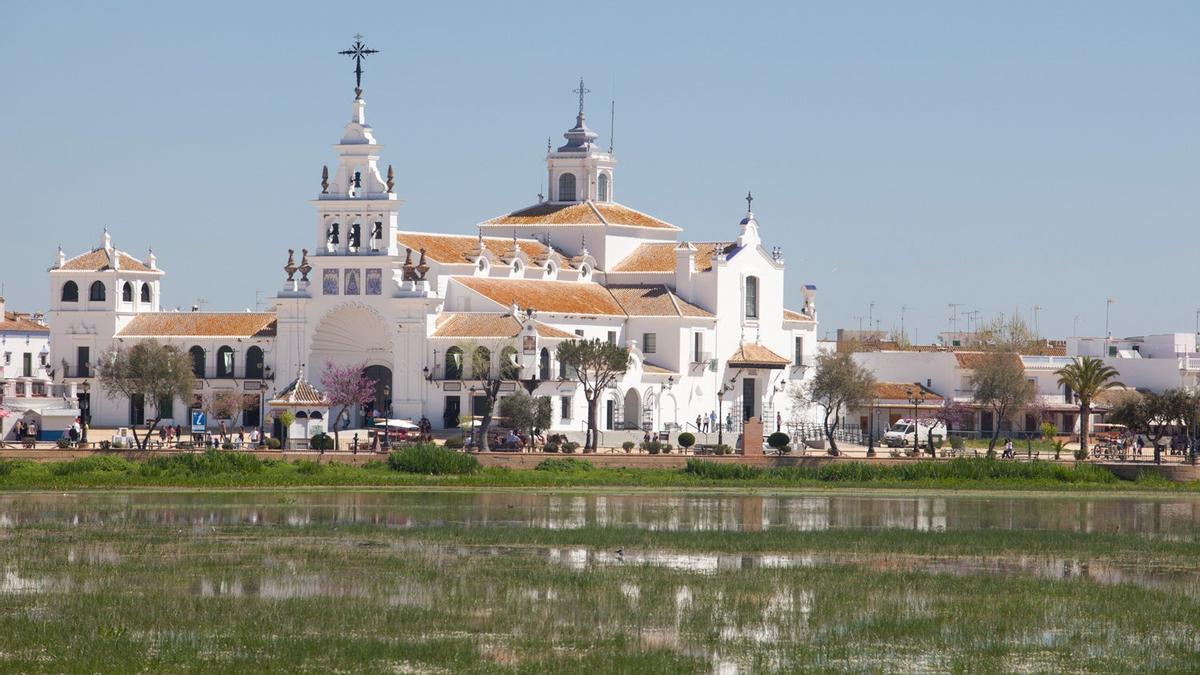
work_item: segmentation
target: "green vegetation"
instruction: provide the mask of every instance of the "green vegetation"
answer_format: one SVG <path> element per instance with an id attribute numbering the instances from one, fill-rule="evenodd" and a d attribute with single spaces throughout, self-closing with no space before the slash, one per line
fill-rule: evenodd
<path id="1" fill-rule="evenodd" d="M 838 488 L 1052 490 L 1133 490 L 1198 491 L 1200 483 L 1175 483 L 1159 480 L 1122 481 L 1105 469 L 1086 463 L 1067 465 L 1044 461 L 1018 462 L 979 458 L 908 462 L 890 465 L 850 461 L 772 468 L 690 459 L 685 468 L 610 468 L 580 460 L 547 458 L 537 469 L 514 469 L 480 466 L 476 456 L 431 445 L 415 445 L 393 452 L 384 460 L 357 466 L 336 462 L 261 460 L 251 454 L 229 451 L 213 451 L 161 456 L 142 461 L 130 461 L 114 455 L 97 455 L 69 461 L 40 463 L 27 460 L 0 460 L 0 489 L 43 489 L 137 487 L 167 487 L 442 486 L 452 487 L 621 487 L 673 488 L 742 487 L 823 489 Z"/>
<path id="2" fill-rule="evenodd" d="M 1067 522 L 1041 529 L 990 527 L 939 532 L 901 529 L 714 531 L 700 522 L 762 523 L 745 496 L 715 505 L 708 497 L 616 503 L 610 494 L 579 504 L 582 515 L 548 512 L 561 497 L 504 491 L 473 493 L 379 493 L 164 493 L 11 495 L 0 512 L 14 516 L 3 531 L 4 592 L 0 593 L 0 670 L 7 672 L 617 672 L 698 673 L 736 667 L 744 671 L 967 672 L 1196 672 L 1200 667 L 1194 629 L 1200 622 L 1193 562 L 1200 556 L 1195 519 L 1178 522 L 1179 532 L 1077 531 Z M 1049 522 L 1080 517 L 1082 502 L 1020 497 L 1053 512 Z M 1000 523 L 1013 516 L 1012 505 L 977 500 L 949 505 L 948 512 L 979 508 Z M 596 513 L 599 498 L 610 507 L 635 509 L 638 525 Z M 487 514 L 501 514 L 526 526 L 493 525 Z M 556 527 L 548 518 L 581 518 L 582 526 Z M 773 513 L 789 513 L 789 505 L 766 496 Z M 863 513 L 886 511 L 889 500 L 876 500 Z M 404 527 L 378 516 L 405 516 Z"/>
<path id="3" fill-rule="evenodd" d="M 474 456 L 426 444 L 421 444 L 403 448 L 390 454 L 388 458 L 388 467 L 395 471 L 407 473 L 435 475 L 464 475 L 476 473 L 480 470 L 479 462 Z"/>

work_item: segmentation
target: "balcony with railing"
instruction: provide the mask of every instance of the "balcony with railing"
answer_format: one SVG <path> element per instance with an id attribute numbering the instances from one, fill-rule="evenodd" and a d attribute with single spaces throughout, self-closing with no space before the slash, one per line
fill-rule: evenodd
<path id="1" fill-rule="evenodd" d="M 1058 369 L 1066 366 L 1070 364 L 1074 361 L 1074 357 L 1062 356 L 1032 355 L 1022 355 L 1021 358 L 1023 365 L 1028 368 L 1041 368 Z"/>

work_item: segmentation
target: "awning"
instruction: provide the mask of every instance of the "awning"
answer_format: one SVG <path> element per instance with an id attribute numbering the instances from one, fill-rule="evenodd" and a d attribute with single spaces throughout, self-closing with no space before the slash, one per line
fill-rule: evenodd
<path id="1" fill-rule="evenodd" d="M 791 365 L 791 361 L 758 343 L 743 343 L 726 361 L 728 367 L 743 368 L 783 369 Z"/>

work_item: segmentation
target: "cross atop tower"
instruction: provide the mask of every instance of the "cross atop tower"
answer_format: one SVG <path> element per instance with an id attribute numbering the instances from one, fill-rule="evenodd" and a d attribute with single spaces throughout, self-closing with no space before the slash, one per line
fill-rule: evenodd
<path id="1" fill-rule="evenodd" d="M 578 88 L 573 90 L 573 93 L 577 93 L 579 96 L 579 114 L 581 117 L 584 113 L 584 100 L 585 94 L 592 92 L 584 86 L 584 81 L 581 76 Z"/>
<path id="2" fill-rule="evenodd" d="M 356 61 L 356 65 L 355 69 L 356 83 L 355 94 L 356 98 L 361 97 L 362 92 L 361 85 L 361 78 L 363 73 L 362 64 L 363 59 L 372 54 L 378 53 L 378 50 L 367 48 L 363 42 L 361 34 L 356 34 L 354 37 L 355 43 L 348 49 L 339 51 L 338 54 L 348 56 Z"/>
<path id="3" fill-rule="evenodd" d="M 753 199 L 752 195 L 749 190 L 745 199 L 747 202 L 747 210 L 748 212 L 752 211 L 752 203 Z"/>

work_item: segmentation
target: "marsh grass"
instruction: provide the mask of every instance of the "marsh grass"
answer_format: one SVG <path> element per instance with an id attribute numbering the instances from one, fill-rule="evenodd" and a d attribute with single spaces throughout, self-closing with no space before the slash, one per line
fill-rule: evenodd
<path id="1" fill-rule="evenodd" d="M 633 469 L 599 467 L 583 460 L 548 459 L 535 469 L 481 468 L 475 456 L 419 444 L 390 454 L 386 461 L 374 460 L 361 467 L 332 461 L 315 467 L 313 460 L 261 460 L 249 454 L 226 450 L 155 457 L 139 463 L 103 454 L 69 461 L 40 463 L 27 460 L 0 460 L 0 489 L 51 489 L 141 487 L 295 487 L 330 486 L 527 487 L 768 488 L 863 488 L 1041 490 L 1147 490 L 1180 492 L 1200 490 L 1200 482 L 1173 483 L 1144 474 L 1137 481 L 1121 480 L 1105 469 L 1086 463 L 1067 465 L 1043 461 L 1017 462 L 970 458 L 885 465 L 849 461 L 826 464 L 819 467 L 798 466 L 767 469 L 692 459 L 684 469 L 663 468 Z"/>
<path id="2" fill-rule="evenodd" d="M 130 521 L 124 503 L 95 497 L 65 504 L 61 520 L 42 517 L 1 530 L 0 670 L 10 672 L 247 671 L 656 672 L 711 672 L 724 666 L 753 671 L 1068 671 L 1073 672 L 1194 671 L 1200 667 L 1194 632 L 1200 613 L 1195 596 L 1170 586 L 1101 585 L 1087 581 L 886 571 L 852 564 L 795 569 L 760 567 L 698 571 L 641 565 L 576 566 L 562 563 L 576 547 L 675 550 L 855 551 L 953 556 L 1003 550 L 1014 556 L 1072 552 L 1105 560 L 1195 560 L 1196 544 L 1117 533 L 843 531 L 777 533 L 663 532 L 629 527 L 568 530 L 454 525 L 394 529 L 345 523 L 212 526 L 194 519 Z M 99 518 L 76 521 L 69 515 L 81 509 L 100 509 Z"/>

